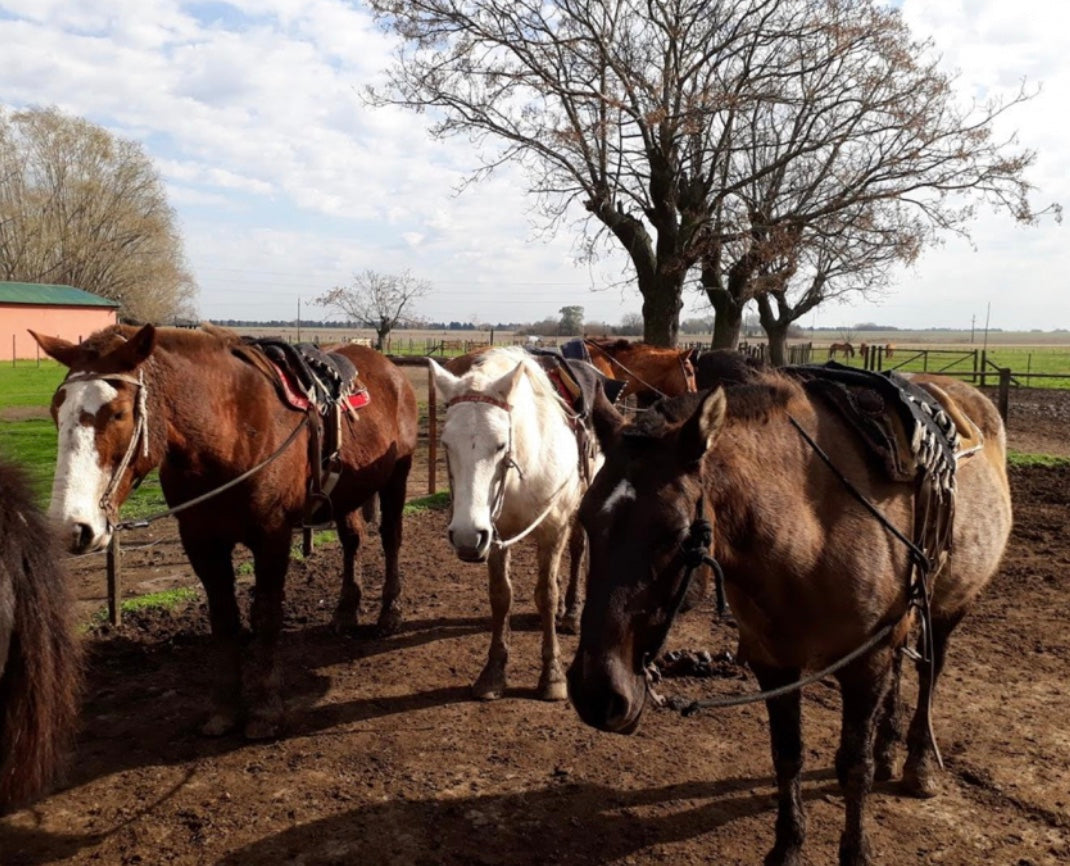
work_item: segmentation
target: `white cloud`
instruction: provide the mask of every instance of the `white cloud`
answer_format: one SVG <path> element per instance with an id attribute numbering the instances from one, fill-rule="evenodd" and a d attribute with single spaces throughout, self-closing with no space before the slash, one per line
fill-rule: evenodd
<path id="1" fill-rule="evenodd" d="M 436 285 L 425 312 L 435 318 L 525 319 L 552 316 L 566 303 L 583 303 L 590 317 L 615 321 L 641 307 L 636 293 L 586 291 L 621 279 L 620 254 L 591 272 L 575 265 L 575 239 L 566 228 L 549 242 L 534 228 L 520 170 L 509 168 L 458 196 L 454 190 L 477 160 L 465 141 L 436 142 L 427 137 L 425 117 L 393 109 L 373 109 L 361 103 L 360 89 L 380 77 L 393 48 L 360 5 L 337 0 L 249 0 L 193 5 L 173 0 L 0 0 L 0 93 L 10 105 L 53 104 L 142 141 L 161 168 L 185 232 L 187 253 L 200 284 L 202 314 L 219 317 L 292 317 L 298 296 L 307 299 L 367 268 L 411 271 Z M 1070 201 L 1070 183 L 1063 165 L 1070 138 L 1064 107 L 1070 99 L 1070 6 L 1034 0 L 903 0 L 903 15 L 919 34 L 931 32 L 949 67 L 960 69 L 963 93 L 983 97 L 1014 88 L 1022 76 L 1045 84 L 1041 96 L 1008 114 L 1003 134 L 1019 128 L 1022 145 L 1040 151 L 1032 178 L 1044 191 L 1037 201 Z M 995 320 L 1010 287 L 1016 300 L 1003 304 L 1008 327 L 1070 325 L 1070 306 L 1062 301 L 1070 247 L 1061 228 L 1020 229 L 1007 218 L 983 215 L 975 229 L 976 250 L 953 239 L 903 276 L 883 307 L 830 308 L 819 313 L 821 323 L 870 319 L 900 324 L 959 323 L 991 298 Z M 701 299 L 689 298 L 690 315 L 701 311 Z"/>

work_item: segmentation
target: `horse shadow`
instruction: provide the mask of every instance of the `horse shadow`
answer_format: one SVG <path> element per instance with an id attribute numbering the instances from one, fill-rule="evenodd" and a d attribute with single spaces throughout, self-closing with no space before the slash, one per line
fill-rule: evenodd
<path id="1" fill-rule="evenodd" d="M 637 790 L 620 790 L 592 782 L 554 782 L 540 789 L 448 799 L 396 799 L 364 806 L 277 833 L 232 852 L 217 861 L 216 866 L 240 866 L 263 863 L 335 864 L 363 859 L 378 863 L 488 864 L 582 864 L 616 862 L 654 846 L 686 841 L 742 819 L 776 811 L 769 777 L 746 777 L 707 782 L 690 782 Z M 813 800 L 839 792 L 834 782 L 803 790 L 803 800 Z M 803 775 L 828 780 L 827 771 Z"/>

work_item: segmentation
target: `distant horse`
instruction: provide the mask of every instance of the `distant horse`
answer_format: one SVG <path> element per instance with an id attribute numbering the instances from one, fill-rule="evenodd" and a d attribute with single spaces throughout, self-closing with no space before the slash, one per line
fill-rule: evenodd
<path id="1" fill-rule="evenodd" d="M 72 734 L 77 717 L 81 679 L 81 648 L 73 628 L 71 595 L 59 563 L 58 548 L 21 472 L 8 464 L 0 463 L 0 670 L 0 815 L 39 796 L 54 778 Z"/>
<path id="2" fill-rule="evenodd" d="M 472 688 L 475 696 L 485 700 L 500 698 L 507 685 L 506 669 L 509 652 L 509 613 L 513 599 L 508 564 L 511 544 L 530 534 L 537 546 L 538 570 L 535 597 L 542 627 L 542 666 L 537 695 L 544 700 L 565 700 L 566 690 L 555 626 L 558 590 L 557 573 L 577 505 L 586 486 L 580 449 L 566 406 L 540 365 L 521 347 L 492 348 L 473 357 L 467 372 L 460 377 L 429 361 L 437 396 L 447 407 L 441 437 L 447 459 L 453 510 L 447 538 L 462 561 L 487 562 L 493 633 L 487 662 Z"/>
<path id="3" fill-rule="evenodd" d="M 691 350 L 660 347 L 624 339 L 611 340 L 587 338 L 583 341 L 587 346 L 592 364 L 608 377 L 628 381 L 621 395 L 623 399 L 634 394 L 642 405 L 646 405 L 663 396 L 673 396 L 697 390 Z"/>
<path id="4" fill-rule="evenodd" d="M 874 735 L 881 776 L 888 775 L 895 733 L 894 692 L 899 653 L 909 631 L 908 552 L 850 493 L 791 424 L 793 418 L 900 532 L 912 535 L 915 484 L 884 480 L 852 429 L 823 401 L 812 399 L 796 380 L 770 372 L 760 382 L 663 401 L 629 425 L 603 400 L 593 416 L 606 461 L 581 503 L 580 518 L 589 536 L 591 566 L 578 651 L 568 673 L 570 699 L 584 721 L 603 730 L 631 733 L 638 725 L 648 691 L 643 669 L 663 645 L 686 582 L 685 564 L 706 518 L 714 529 L 712 551 L 723 567 L 728 599 L 738 622 L 741 649 L 764 690 L 791 684 L 804 669 L 823 669 L 887 626 L 891 634 L 837 673 L 843 695 L 842 735 L 835 766 L 846 793 L 846 824 L 840 847 L 841 864 L 864 864 L 870 860 L 863 819 L 864 801 L 875 776 Z M 958 461 L 957 506 L 950 560 L 937 577 L 931 599 L 935 673 L 942 667 L 949 634 L 996 570 L 1011 527 L 1011 506 L 1005 467 L 1005 433 L 995 406 L 971 386 L 943 377 L 918 377 L 952 415 L 983 434 L 984 446 Z M 779 798 L 775 845 L 766 863 L 800 863 L 805 824 L 800 789 L 804 753 L 798 690 L 767 700 Z M 919 796 L 932 794 L 926 709 L 920 703 L 909 732 L 904 785 Z M 918 668 L 925 695 L 929 667 Z"/>
<path id="5" fill-rule="evenodd" d="M 276 735 L 283 717 L 275 650 L 282 623 L 282 601 L 294 527 L 304 520 L 313 460 L 304 414 L 280 400 L 278 377 L 250 360 L 236 333 L 219 329 L 197 331 L 146 327 L 115 326 L 96 333 L 80 344 L 34 334 L 43 351 L 71 369 L 53 397 L 52 411 L 59 429 L 59 450 L 50 508 L 75 553 L 106 547 L 118 508 L 139 480 L 158 465 L 166 502 L 174 506 L 210 492 L 273 459 L 241 483 L 177 515 L 181 540 L 191 564 L 206 590 L 216 654 L 212 708 L 203 732 L 218 736 L 239 724 L 246 710 L 245 735 L 253 739 Z M 366 407 L 342 416 L 341 474 L 328 498 L 344 552 L 342 588 L 334 621 L 337 628 L 355 624 L 362 593 L 355 561 L 363 528 L 360 506 L 378 491 L 381 508 L 380 533 L 387 565 L 378 627 L 386 633 L 396 630 L 401 620 L 398 562 L 406 484 L 418 433 L 415 395 L 404 374 L 374 349 L 346 345 L 337 350 L 354 364 L 372 399 Z M 254 638 L 243 652 L 232 553 L 238 543 L 250 548 L 254 558 L 255 594 L 251 615 Z"/>
<path id="6" fill-rule="evenodd" d="M 895 344 L 889 343 L 884 346 L 884 353 L 886 358 L 890 358 L 894 357 L 895 348 Z"/>
<path id="7" fill-rule="evenodd" d="M 828 351 L 829 360 L 835 358 L 837 353 L 843 353 L 846 357 L 853 358 L 855 355 L 855 350 L 851 342 L 838 342 L 830 344 Z"/>

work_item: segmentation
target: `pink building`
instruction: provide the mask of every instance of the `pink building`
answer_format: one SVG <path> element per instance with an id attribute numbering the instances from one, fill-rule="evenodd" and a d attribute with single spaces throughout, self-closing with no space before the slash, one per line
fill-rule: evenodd
<path id="1" fill-rule="evenodd" d="M 28 332 L 28 328 L 48 336 L 57 336 L 72 342 L 78 342 L 92 333 L 117 322 L 118 303 L 70 286 L 10 282 L 0 281 L 0 360 L 38 358 L 38 346 Z"/>

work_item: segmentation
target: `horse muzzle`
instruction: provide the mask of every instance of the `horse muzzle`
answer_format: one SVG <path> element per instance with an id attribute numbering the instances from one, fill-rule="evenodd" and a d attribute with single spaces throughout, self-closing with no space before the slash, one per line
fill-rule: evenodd
<path id="1" fill-rule="evenodd" d="M 576 656 L 566 675 L 569 698 L 581 719 L 587 724 L 599 730 L 626 735 L 634 733 L 637 728 L 645 705 L 646 695 L 646 684 L 645 679 L 627 671 L 616 659 L 606 658 L 598 665 L 586 654 L 581 651 Z"/>
<path id="2" fill-rule="evenodd" d="M 463 531 L 450 528 L 447 532 L 449 540 L 459 559 L 466 562 L 481 563 L 487 560 L 490 550 L 492 538 L 492 532 L 484 529 Z"/>

